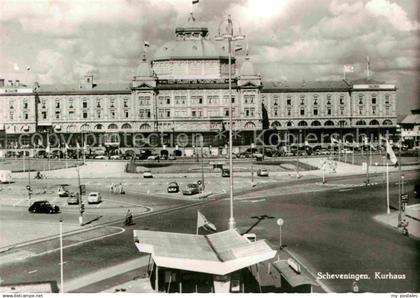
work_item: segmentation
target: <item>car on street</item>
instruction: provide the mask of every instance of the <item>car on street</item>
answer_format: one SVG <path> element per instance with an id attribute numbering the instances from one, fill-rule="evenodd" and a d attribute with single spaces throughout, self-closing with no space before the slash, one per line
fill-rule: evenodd
<path id="1" fill-rule="evenodd" d="M 68 197 L 69 195 L 69 191 L 63 187 L 60 187 L 57 192 L 58 196 L 61 197 Z"/>
<path id="2" fill-rule="evenodd" d="M 150 170 L 147 170 L 143 172 L 143 178 L 153 178 L 153 176 Z"/>
<path id="3" fill-rule="evenodd" d="M 93 192 L 89 193 L 87 201 L 88 201 L 88 204 L 96 204 L 94 203 L 98 204 L 102 202 L 102 197 L 100 193 L 98 192 Z"/>
<path id="4" fill-rule="evenodd" d="M 179 191 L 179 186 L 177 182 L 171 182 L 168 184 L 167 191 L 169 193 L 178 193 Z"/>
<path id="5" fill-rule="evenodd" d="M 50 204 L 49 201 L 45 200 L 41 201 L 37 201 L 33 203 L 32 204 L 28 209 L 29 212 L 34 213 L 58 213 L 60 212 L 60 208 L 58 206 Z"/>
<path id="6" fill-rule="evenodd" d="M 193 183 L 189 184 L 187 184 L 185 189 L 182 191 L 183 195 L 191 195 L 198 194 L 200 191 L 200 189 L 198 185 L 199 184 Z"/>
<path id="7" fill-rule="evenodd" d="M 119 155 L 111 155 L 110 158 L 110 160 L 120 160 L 121 159 Z"/>
<path id="8" fill-rule="evenodd" d="M 102 160 L 104 160 L 108 158 L 104 155 L 97 155 L 96 154 L 95 159 Z"/>
<path id="9" fill-rule="evenodd" d="M 222 175 L 220 176 L 225 177 L 230 177 L 230 170 L 228 169 L 222 169 Z"/>
<path id="10" fill-rule="evenodd" d="M 269 174 L 268 170 L 263 168 L 264 169 L 258 169 L 257 172 L 257 176 L 264 177 L 268 177 L 269 175 Z"/>
<path id="11" fill-rule="evenodd" d="M 176 156 L 172 154 L 170 155 L 169 155 L 168 159 L 171 160 L 176 160 Z"/>
<path id="12" fill-rule="evenodd" d="M 67 199 L 67 204 L 70 205 L 79 204 L 79 194 L 77 193 L 71 193 Z"/>

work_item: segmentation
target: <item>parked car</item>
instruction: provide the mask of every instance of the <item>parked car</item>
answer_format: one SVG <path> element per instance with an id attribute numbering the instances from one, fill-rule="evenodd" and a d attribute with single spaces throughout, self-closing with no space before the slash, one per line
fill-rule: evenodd
<path id="1" fill-rule="evenodd" d="M 159 156 L 157 155 L 151 155 L 147 157 L 147 160 L 159 160 Z"/>
<path id="2" fill-rule="evenodd" d="M 109 159 L 112 160 L 119 160 L 120 158 L 120 156 L 118 155 L 111 155 Z"/>
<path id="3" fill-rule="evenodd" d="M 176 160 L 176 156 L 172 154 L 170 155 L 169 155 L 168 159 L 171 160 Z"/>
<path id="4" fill-rule="evenodd" d="M 222 177 L 230 177 L 230 170 L 228 169 L 222 169 Z"/>
<path id="5" fill-rule="evenodd" d="M 98 204 L 102 202 L 102 197 L 100 193 L 98 192 L 93 192 L 89 193 L 87 201 L 88 201 L 88 204 L 91 204 L 98 203 Z"/>
<path id="6" fill-rule="evenodd" d="M 42 200 L 44 201 L 37 201 L 33 203 L 32 204 L 28 209 L 29 212 L 34 213 L 59 213 L 60 211 L 59 207 L 55 205 L 50 204 L 47 200 Z"/>
<path id="7" fill-rule="evenodd" d="M 179 186 L 177 182 L 170 182 L 167 188 L 167 192 L 170 193 L 178 193 L 179 191 Z"/>
<path id="8" fill-rule="evenodd" d="M 95 158 L 96 159 L 104 160 L 108 158 L 104 155 L 96 155 Z"/>
<path id="9" fill-rule="evenodd" d="M 79 204 L 79 194 L 77 193 L 71 193 L 67 200 L 67 203 L 68 205 Z"/>
<path id="10" fill-rule="evenodd" d="M 187 184 L 186 188 L 182 191 L 183 195 L 189 195 L 198 194 L 200 192 L 198 184 L 194 183 L 190 184 Z"/>
<path id="11" fill-rule="evenodd" d="M 147 170 L 143 172 L 143 178 L 153 178 L 153 176 L 150 170 Z"/>
<path id="12" fill-rule="evenodd" d="M 269 175 L 269 173 L 267 169 L 258 169 L 257 172 L 257 176 L 266 177 L 270 176 Z"/>

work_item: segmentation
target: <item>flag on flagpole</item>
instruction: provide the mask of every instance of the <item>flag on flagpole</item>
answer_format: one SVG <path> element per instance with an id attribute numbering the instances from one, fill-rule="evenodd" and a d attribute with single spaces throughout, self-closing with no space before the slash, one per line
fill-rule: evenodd
<path id="1" fill-rule="evenodd" d="M 352 65 L 344 65 L 344 72 L 348 72 L 350 73 L 354 72 L 354 66 Z"/>
<path id="2" fill-rule="evenodd" d="M 198 4 L 199 2 L 199 0 L 193 0 L 192 2 L 193 6 L 194 4 Z"/>
<path id="3" fill-rule="evenodd" d="M 217 230 L 215 225 L 207 220 L 205 216 L 199 211 L 197 209 L 197 232 L 199 228 L 202 227 L 208 231 L 211 230 L 211 231 L 215 231 Z"/>
<path id="4" fill-rule="evenodd" d="M 398 160 L 393 150 L 391 145 L 390 145 L 388 140 L 386 140 L 386 148 L 387 156 L 388 160 L 390 160 L 392 164 L 396 167 L 398 166 Z"/>

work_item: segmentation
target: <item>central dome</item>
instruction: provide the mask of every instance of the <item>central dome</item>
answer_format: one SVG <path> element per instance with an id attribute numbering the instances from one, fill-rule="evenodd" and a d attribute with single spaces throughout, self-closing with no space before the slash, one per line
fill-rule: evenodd
<path id="1" fill-rule="evenodd" d="M 219 59 L 223 58 L 226 59 L 228 58 L 228 54 L 227 50 L 222 47 L 222 44 L 218 44 L 215 42 L 208 40 L 203 39 L 199 40 L 179 40 L 168 42 L 162 46 L 159 50 L 157 50 L 154 56 L 154 61 L 165 60 L 173 60 L 196 59 Z"/>

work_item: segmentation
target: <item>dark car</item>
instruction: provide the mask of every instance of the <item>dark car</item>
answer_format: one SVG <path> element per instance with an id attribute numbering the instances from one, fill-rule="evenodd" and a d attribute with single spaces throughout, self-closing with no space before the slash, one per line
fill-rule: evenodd
<path id="1" fill-rule="evenodd" d="M 418 199 L 420 198 L 420 183 L 416 183 L 414 187 L 414 197 Z"/>
<path id="2" fill-rule="evenodd" d="M 34 213 L 59 213 L 60 210 L 58 206 L 54 205 L 51 205 L 48 201 L 44 200 L 46 201 L 37 201 L 32 204 L 28 209 L 29 212 Z"/>
<path id="3" fill-rule="evenodd" d="M 184 190 L 182 191 L 183 193 L 183 195 L 189 195 L 198 194 L 200 191 L 198 184 L 192 183 L 194 184 L 188 184 Z"/>
<path id="4" fill-rule="evenodd" d="M 169 193 L 175 193 L 179 192 L 179 186 L 177 182 L 170 182 L 168 186 L 167 191 Z"/>
<path id="5" fill-rule="evenodd" d="M 228 169 L 222 169 L 222 177 L 230 177 L 230 170 Z"/>

